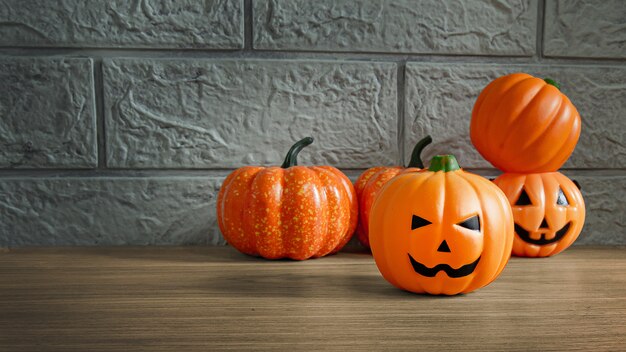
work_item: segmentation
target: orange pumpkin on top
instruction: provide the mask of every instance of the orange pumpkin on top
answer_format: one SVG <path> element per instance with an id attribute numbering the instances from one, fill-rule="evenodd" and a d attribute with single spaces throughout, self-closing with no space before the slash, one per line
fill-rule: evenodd
<path id="1" fill-rule="evenodd" d="M 580 136 L 581 120 L 577 110 L 568 98 L 561 92 L 558 84 L 550 79 L 540 79 L 524 73 L 514 73 L 496 79 L 486 86 L 478 97 L 473 109 L 470 127 L 471 141 L 482 156 L 493 165 L 504 172 L 523 173 L 535 173 L 556 171 L 562 166 L 572 153 Z"/>

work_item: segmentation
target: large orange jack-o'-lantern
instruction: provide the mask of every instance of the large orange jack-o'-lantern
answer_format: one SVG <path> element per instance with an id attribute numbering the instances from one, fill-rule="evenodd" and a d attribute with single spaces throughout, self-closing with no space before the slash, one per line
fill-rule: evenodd
<path id="1" fill-rule="evenodd" d="M 506 173 L 497 178 L 494 183 L 504 191 L 511 205 L 515 223 L 515 237 L 513 247 L 513 255 L 531 257 L 545 257 L 559 253 L 571 245 L 579 235 L 583 227 L 585 216 L 585 207 L 583 198 L 577 184 L 559 172 L 550 172 L 548 173 L 526 174 L 514 174 Z"/>
<path id="2" fill-rule="evenodd" d="M 452 155 L 434 156 L 428 170 L 403 173 L 388 181 L 375 200 L 370 216 L 370 244 L 375 261 L 383 277 L 398 288 L 418 293 L 441 294 L 450 295 L 469 292 L 489 284 L 500 274 L 510 257 L 513 240 L 513 219 L 510 206 L 501 190 L 488 180 L 480 176 L 463 171 Z"/>

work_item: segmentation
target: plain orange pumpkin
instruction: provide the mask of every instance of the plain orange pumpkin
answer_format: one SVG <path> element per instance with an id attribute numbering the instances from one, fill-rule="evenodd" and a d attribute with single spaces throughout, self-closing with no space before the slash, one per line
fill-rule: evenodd
<path id="1" fill-rule="evenodd" d="M 227 242 L 242 253 L 272 259 L 287 258 L 298 260 L 324 256 L 338 251 L 348 242 L 356 227 L 358 212 L 356 196 L 352 183 L 342 172 L 332 166 L 297 166 L 297 156 L 301 149 L 313 142 L 312 138 L 308 137 L 296 143 L 289 151 L 281 167 L 246 166 L 232 172 L 223 183 L 217 198 L 217 215 L 219 227 Z"/>
<path id="2" fill-rule="evenodd" d="M 569 247 L 577 238 L 582 230 L 585 219 L 585 206 L 583 197 L 577 185 L 564 175 L 558 172 L 527 174 L 519 174 L 505 173 L 494 180 L 495 184 L 503 190 L 511 205 L 515 223 L 515 238 L 512 250 L 513 255 L 528 257 L 543 257 L 555 255 Z"/>
<path id="3" fill-rule="evenodd" d="M 401 174 L 386 183 L 376 199 L 370 215 L 370 240 L 372 253 L 378 268 L 385 279 L 397 287 L 411 292 L 450 295 L 470 292 L 491 283 L 501 272 L 510 258 L 513 239 L 513 219 L 510 205 L 501 190 L 486 178 L 461 170 L 452 155 L 434 156 L 428 170 Z"/>
<path id="4" fill-rule="evenodd" d="M 577 109 L 561 91 L 558 84 L 550 79 L 540 79 L 524 73 L 514 73 L 496 79 L 486 86 L 477 99 L 473 109 L 470 127 L 471 141 L 482 156 L 501 171 L 517 173 L 535 173 L 556 171 L 562 166 L 572 153 L 580 136 L 581 120 Z"/>
<path id="5" fill-rule="evenodd" d="M 378 193 L 385 183 L 394 177 L 401 173 L 417 171 L 424 167 L 421 157 L 422 150 L 433 141 L 430 136 L 426 136 L 414 146 L 409 163 L 406 168 L 399 166 L 379 166 L 368 169 L 355 181 L 354 185 L 359 205 L 359 218 L 356 233 L 361 244 L 367 248 L 370 248 L 369 239 L 369 216 L 372 205 Z"/>

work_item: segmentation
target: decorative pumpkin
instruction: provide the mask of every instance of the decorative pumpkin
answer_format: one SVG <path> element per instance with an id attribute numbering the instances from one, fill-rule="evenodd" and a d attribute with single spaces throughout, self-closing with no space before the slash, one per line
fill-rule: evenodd
<path id="1" fill-rule="evenodd" d="M 359 203 L 359 218 L 356 233 L 361 244 L 368 248 L 370 248 L 368 231 L 369 219 L 369 214 L 373 203 L 378 193 L 385 183 L 400 173 L 418 171 L 424 167 L 421 157 L 421 152 L 426 146 L 432 142 L 431 136 L 427 136 L 416 144 L 412 152 L 410 161 L 406 168 L 399 166 L 393 166 L 389 167 L 381 166 L 371 168 L 367 170 L 359 176 L 354 185 Z"/>
<path id="2" fill-rule="evenodd" d="M 551 172 L 549 173 L 527 174 L 516 174 L 506 173 L 493 180 L 495 184 L 503 190 L 511 205 L 515 223 L 515 237 L 513 245 L 513 256 L 544 257 L 559 253 L 571 245 L 580 234 L 585 220 L 585 207 L 583 198 L 577 184 L 559 172 Z"/>
<path id="3" fill-rule="evenodd" d="M 510 206 L 503 192 L 486 178 L 461 170 L 453 155 L 434 156 L 428 170 L 400 174 L 386 184 L 376 199 L 370 214 L 370 240 L 372 252 L 377 266 L 385 279 L 399 288 L 417 293 L 452 295 L 469 292 L 489 284 L 500 274 L 510 257 L 513 240 L 513 219 Z"/>
<path id="4" fill-rule="evenodd" d="M 352 183 L 342 172 L 332 166 L 297 166 L 297 156 L 301 149 L 313 143 L 313 138 L 309 137 L 296 142 L 290 149 L 281 167 L 271 167 L 247 166 L 234 171 L 226 178 L 220 190 L 217 201 L 217 214 L 219 227 L 228 243 L 243 253 L 269 259 L 288 258 L 299 260 L 324 256 L 339 251 L 349 240 L 356 227 L 358 212 L 356 196 Z"/>
<path id="5" fill-rule="evenodd" d="M 497 168 L 505 172 L 524 173 L 550 172 L 558 170 L 570 156 L 578 141 L 581 129 L 581 121 L 577 110 L 567 97 L 561 93 L 559 85 L 551 79 L 544 80 L 522 73 L 515 73 L 498 78 L 486 86 L 480 94 L 473 109 L 470 127 L 471 141 L 482 156 Z"/>

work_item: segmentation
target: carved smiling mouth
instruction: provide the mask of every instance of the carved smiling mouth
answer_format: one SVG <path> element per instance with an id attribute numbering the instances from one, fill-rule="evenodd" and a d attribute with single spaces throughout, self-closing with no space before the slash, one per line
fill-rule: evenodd
<path id="1" fill-rule="evenodd" d="M 415 272 L 423 276 L 428 277 L 434 277 L 438 272 L 443 270 L 449 277 L 453 278 L 457 278 L 466 276 L 472 273 L 475 269 L 481 257 L 472 263 L 464 265 L 457 269 L 455 269 L 450 266 L 446 264 L 439 264 L 431 268 L 428 267 L 418 262 L 409 254 L 408 255 L 411 263 Z"/>
<path id="2" fill-rule="evenodd" d="M 558 241 L 562 239 L 570 228 L 571 222 L 567 222 L 560 230 L 556 231 L 555 236 L 551 239 L 546 239 L 546 234 L 541 234 L 541 239 L 532 239 L 530 236 L 528 231 L 516 223 L 514 224 L 515 230 L 519 238 L 528 243 L 538 245 L 544 245 L 553 243 Z"/>

